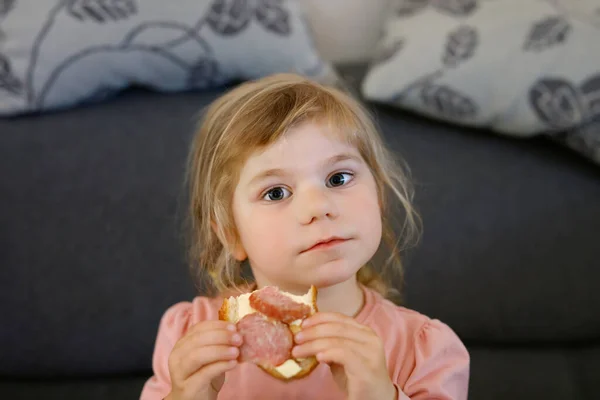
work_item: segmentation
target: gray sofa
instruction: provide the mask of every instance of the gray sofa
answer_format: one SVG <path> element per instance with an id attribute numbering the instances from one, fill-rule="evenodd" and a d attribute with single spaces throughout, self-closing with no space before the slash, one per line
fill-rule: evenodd
<path id="1" fill-rule="evenodd" d="M 184 205 L 182 178 L 186 152 L 199 110 L 220 94 L 221 90 L 167 95 L 132 89 L 111 100 L 65 111 L 0 120 L 0 397 L 8 399 L 134 399 L 151 372 L 151 357 L 159 319 L 168 306 L 196 295 L 185 265 L 179 227 Z M 417 192 L 416 205 L 425 222 L 422 242 L 408 254 L 405 284 L 406 305 L 448 323 L 461 336 L 472 354 L 470 399 L 597 399 L 596 386 L 600 373 L 600 168 L 545 139 L 517 140 L 439 123 L 376 104 L 369 104 L 389 145 L 410 163 Z M 357 85 L 362 75 L 362 68 L 343 68 L 344 74 Z"/>

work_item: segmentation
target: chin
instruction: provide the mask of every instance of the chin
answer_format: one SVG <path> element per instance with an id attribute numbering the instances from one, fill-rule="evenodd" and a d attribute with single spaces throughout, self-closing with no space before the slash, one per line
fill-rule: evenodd
<path id="1" fill-rule="evenodd" d="M 337 285 L 345 282 L 356 276 L 356 274 L 360 268 L 360 264 L 356 266 L 347 264 L 346 260 L 337 260 L 339 261 L 328 262 L 322 265 L 315 267 L 312 272 L 311 270 L 310 283 L 319 288 L 324 288 Z"/>

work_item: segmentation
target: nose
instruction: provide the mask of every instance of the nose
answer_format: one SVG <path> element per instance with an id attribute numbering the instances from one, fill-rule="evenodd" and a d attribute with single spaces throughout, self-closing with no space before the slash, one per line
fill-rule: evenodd
<path id="1" fill-rule="evenodd" d="M 338 216 L 338 212 L 336 204 L 329 189 L 326 187 L 309 187 L 311 188 L 306 188 L 300 192 L 295 194 L 298 219 L 301 224 L 305 225 L 321 219 L 334 219 Z"/>

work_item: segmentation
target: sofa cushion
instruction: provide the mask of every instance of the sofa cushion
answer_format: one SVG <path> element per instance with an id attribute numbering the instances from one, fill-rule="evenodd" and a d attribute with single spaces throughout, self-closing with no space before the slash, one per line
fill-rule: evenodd
<path id="1" fill-rule="evenodd" d="M 56 400 L 103 400 L 107 399 L 116 400 L 129 400 L 139 398 L 143 386 L 148 375 L 140 376 L 96 377 L 92 377 L 77 379 L 38 379 L 16 380 L 0 379 L 0 390 L 6 399 L 33 399 Z"/>
<path id="2" fill-rule="evenodd" d="M 41 2 L 34 0 L 2 1 L 0 36 L 0 116 L 64 108 L 84 102 L 101 101 L 127 86 L 138 85 L 162 91 L 202 90 L 236 80 L 250 79 L 278 72 L 297 72 L 325 82 L 335 81 L 334 69 L 321 58 L 316 49 L 300 3 L 292 0 L 181 0 L 167 8 L 162 0 L 78 0 L 55 2 Z"/>
<path id="3" fill-rule="evenodd" d="M 511 344 L 569 342 L 597 339 L 600 335 L 600 291 L 596 290 L 600 277 L 600 249 L 597 245 L 597 231 L 600 224 L 600 173 L 596 166 L 543 138 L 519 140 L 483 134 L 477 130 L 439 123 L 385 107 L 376 107 L 378 120 L 389 146 L 406 159 L 411 169 L 416 192 L 416 204 L 423 217 L 423 235 L 420 243 L 410 254 L 406 272 L 406 300 L 408 306 L 449 323 L 466 341 Z"/>
<path id="4" fill-rule="evenodd" d="M 0 333 L 0 376 L 109 374 L 148 370 L 160 317 L 169 305 L 192 298 L 197 292 L 188 274 L 179 228 L 185 205 L 182 179 L 187 150 L 199 111 L 223 92 L 211 91 L 168 95 L 134 90 L 104 103 L 56 113 L 0 120 L 0 263 L 0 312 L 4 321 Z M 509 140 L 426 120 L 378 105 L 372 108 L 389 146 L 409 162 L 417 190 L 416 205 L 425 222 L 422 242 L 408 254 L 405 291 L 406 305 L 448 323 L 467 342 L 511 344 L 591 341 L 600 336 L 600 303 L 597 232 L 600 221 L 600 183 L 597 169 L 550 142 Z"/>
<path id="5" fill-rule="evenodd" d="M 598 364 L 600 360 L 600 343 L 581 346 L 520 346 L 516 347 L 504 346 L 497 347 L 469 346 L 471 361 L 469 399 L 501 400 L 510 399 L 594 399 L 597 395 Z"/>
<path id="6" fill-rule="evenodd" d="M 533 0 L 524 2 L 520 0 L 486 1 L 480 0 L 436 1 L 393 0 L 393 10 L 380 43 L 380 54 L 372 65 L 363 85 L 363 93 L 368 99 L 385 103 L 442 120 L 462 125 L 489 128 L 491 132 L 520 136 L 556 135 L 560 141 L 600 164 L 600 41 L 600 8 L 597 2 L 586 2 Z"/>

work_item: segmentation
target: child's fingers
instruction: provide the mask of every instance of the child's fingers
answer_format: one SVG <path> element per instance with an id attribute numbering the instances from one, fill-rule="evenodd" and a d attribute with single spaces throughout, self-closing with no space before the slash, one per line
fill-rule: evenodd
<path id="1" fill-rule="evenodd" d="M 211 345 L 197 348 L 190 352 L 184 353 L 178 353 L 170 358 L 170 369 L 176 377 L 175 379 L 182 381 L 188 378 L 199 370 L 204 368 L 210 364 L 221 361 L 236 360 L 239 354 L 239 350 L 237 347 L 222 345 Z"/>
<path id="2" fill-rule="evenodd" d="M 358 322 L 353 318 L 340 313 L 332 312 L 318 312 L 304 320 L 301 326 L 304 329 L 319 324 L 332 322 L 349 324 L 359 329 L 367 331 L 371 329 L 364 325 L 363 325 Z"/>
<path id="3" fill-rule="evenodd" d="M 356 352 L 340 347 L 329 347 L 331 348 L 326 348 L 316 354 L 316 358 L 320 362 L 331 364 L 338 364 L 342 366 L 348 375 L 356 375 L 358 376 L 365 373 L 364 366 L 364 360 Z"/>
<path id="4" fill-rule="evenodd" d="M 215 345 L 228 345 L 239 346 L 242 342 L 242 338 L 240 334 L 227 328 L 227 323 L 221 324 L 225 321 L 206 321 L 196 325 L 183 337 L 176 343 L 172 351 L 176 355 L 180 354 L 184 355 L 189 353 L 200 347 Z"/>
<path id="5" fill-rule="evenodd" d="M 373 339 L 373 333 L 363 329 L 359 329 L 353 324 L 348 324 L 344 322 L 327 322 L 314 325 L 312 325 L 307 328 L 303 328 L 300 332 L 295 335 L 295 339 L 296 343 L 300 344 L 321 338 L 342 338 L 365 344 L 370 343 Z"/>
<path id="6" fill-rule="evenodd" d="M 242 342 L 242 336 L 238 333 L 232 332 L 228 330 L 216 329 L 217 330 L 202 331 L 196 332 L 193 334 L 187 336 L 179 345 L 180 351 L 187 352 L 191 351 L 196 348 L 213 345 L 230 345 L 239 346 Z"/>
<path id="7" fill-rule="evenodd" d="M 292 356 L 295 358 L 301 358 L 316 355 L 323 352 L 328 349 L 339 348 L 349 351 L 359 345 L 355 342 L 345 338 L 333 337 L 335 338 L 320 338 L 295 346 L 292 350 Z"/>
<path id="8" fill-rule="evenodd" d="M 374 370 L 370 369 L 370 364 L 372 364 L 371 357 L 363 355 L 356 351 L 338 347 L 331 347 L 323 350 L 316 354 L 315 356 L 319 362 L 330 364 L 337 364 L 342 366 L 348 379 L 355 379 L 357 378 L 370 380 L 373 376 Z M 384 374 L 388 371 L 384 370 Z"/>
<path id="9" fill-rule="evenodd" d="M 198 332 L 223 329 L 221 330 L 229 330 L 233 332 L 237 331 L 236 325 L 230 322 L 218 320 L 206 320 L 208 321 L 203 321 L 194 325 L 189 329 L 188 334 L 192 334 Z"/>
<path id="10" fill-rule="evenodd" d="M 334 347 L 332 348 L 327 348 L 317 353 L 317 360 L 321 362 L 328 363 L 334 363 L 342 365 L 345 367 L 351 365 L 353 359 L 356 359 L 356 356 L 352 352 L 340 347 Z"/>
<path id="11" fill-rule="evenodd" d="M 199 387 L 202 385 L 209 385 L 213 379 L 226 372 L 234 368 L 238 364 L 236 360 L 231 360 L 227 361 L 218 361 L 206 366 L 188 379 L 189 384 L 195 386 Z"/>
<path id="12" fill-rule="evenodd" d="M 237 360 L 229 360 L 227 361 L 218 361 L 207 365 L 190 376 L 183 382 L 181 390 L 185 392 L 187 398 L 197 398 L 197 393 L 201 393 L 203 389 L 216 390 L 220 388 L 211 388 L 210 386 L 212 381 L 219 376 L 234 368 L 237 364 Z"/>

